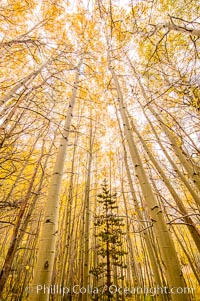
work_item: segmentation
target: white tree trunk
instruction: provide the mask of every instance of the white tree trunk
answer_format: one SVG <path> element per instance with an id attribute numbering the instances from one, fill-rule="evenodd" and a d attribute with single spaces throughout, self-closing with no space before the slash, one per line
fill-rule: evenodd
<path id="1" fill-rule="evenodd" d="M 120 112 L 123 123 L 124 128 L 124 132 L 128 143 L 130 153 L 135 169 L 136 176 L 137 176 L 142 190 L 144 199 L 147 206 L 150 217 L 152 222 L 152 226 L 160 249 L 161 255 L 165 268 L 165 272 L 169 287 L 171 289 L 174 287 L 179 287 L 183 288 L 186 286 L 179 263 L 178 257 L 175 248 L 173 241 L 167 226 L 159 204 L 154 194 L 148 179 L 141 159 L 132 134 L 124 103 L 122 94 L 118 79 L 112 66 L 111 65 L 111 60 L 108 52 L 108 58 L 109 68 L 111 72 L 117 91 L 119 107 Z M 172 294 L 171 297 L 173 301 L 186 301 L 190 300 L 189 296 L 185 294 Z"/>
<path id="2" fill-rule="evenodd" d="M 170 23 L 167 23 L 163 24 L 153 25 L 157 28 L 166 28 L 166 29 L 175 31 L 184 33 L 190 35 L 194 35 L 200 37 L 200 29 L 197 29 L 189 28 L 185 26 L 183 27 L 184 26 L 180 26 Z"/>
<path id="3" fill-rule="evenodd" d="M 49 293 L 48 288 L 51 284 L 51 280 L 52 276 L 54 261 L 56 249 L 56 239 L 58 228 L 59 202 L 59 197 L 63 173 L 69 134 L 70 127 L 73 114 L 72 115 L 75 102 L 78 86 L 80 65 L 82 65 L 82 58 L 77 68 L 77 70 L 74 85 L 72 92 L 71 101 L 70 101 L 60 143 L 53 173 L 50 185 L 50 187 L 44 215 L 44 220 L 40 236 L 39 245 L 37 256 L 37 261 L 34 274 L 32 287 L 33 291 L 30 295 L 29 300 L 32 301 L 47 301 L 49 298 Z"/>

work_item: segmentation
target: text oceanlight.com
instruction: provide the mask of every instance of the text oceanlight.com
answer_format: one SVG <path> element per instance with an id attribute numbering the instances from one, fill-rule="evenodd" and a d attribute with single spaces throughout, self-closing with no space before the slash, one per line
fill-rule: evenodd
<path id="1" fill-rule="evenodd" d="M 185 287 L 173 287 L 169 289 L 167 286 L 163 287 L 158 286 L 154 287 L 132 287 L 134 288 L 126 287 L 121 287 L 113 284 L 108 287 L 107 285 L 106 285 L 101 288 L 94 287 L 90 286 L 84 287 L 80 285 L 75 285 L 69 288 L 54 284 L 52 285 L 41 285 L 39 284 L 34 287 L 28 287 L 27 290 L 30 293 L 58 295 L 62 295 L 63 296 L 69 294 L 93 294 L 91 295 L 100 294 L 107 294 L 108 292 L 112 295 L 118 294 L 123 295 L 121 294 L 128 295 L 149 295 L 153 296 L 161 294 L 191 294 L 195 291 L 194 290 L 193 288 Z"/>

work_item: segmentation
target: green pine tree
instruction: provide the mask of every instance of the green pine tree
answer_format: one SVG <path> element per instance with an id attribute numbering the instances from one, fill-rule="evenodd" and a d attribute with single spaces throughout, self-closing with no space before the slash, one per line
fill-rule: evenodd
<path id="1" fill-rule="evenodd" d="M 102 277 L 105 279 L 103 286 L 104 288 L 106 287 L 105 293 L 108 301 L 114 296 L 109 292 L 109 287 L 113 284 L 117 283 L 113 283 L 114 269 L 116 267 L 120 267 L 122 271 L 126 266 L 124 263 L 124 255 L 127 254 L 123 249 L 123 245 L 122 238 L 124 234 L 122 230 L 124 226 L 123 219 L 118 216 L 118 207 L 116 204 L 116 193 L 112 194 L 110 192 L 107 184 L 105 179 L 102 185 L 102 192 L 98 196 L 98 201 L 100 208 L 101 213 L 95 216 L 95 226 L 97 227 L 98 247 L 99 263 L 91 269 L 90 273 L 92 273 L 96 279 L 97 284 Z M 100 296 L 95 296 L 96 301 Z M 120 275 L 121 280 L 125 276 Z"/>

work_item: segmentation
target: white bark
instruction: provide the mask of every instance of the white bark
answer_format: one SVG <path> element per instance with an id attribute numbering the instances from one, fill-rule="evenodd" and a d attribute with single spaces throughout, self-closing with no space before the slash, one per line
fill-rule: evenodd
<path id="1" fill-rule="evenodd" d="M 70 101 L 60 143 L 51 181 L 50 186 L 46 207 L 44 215 L 44 220 L 40 236 L 38 252 L 37 257 L 37 261 L 35 269 L 32 287 L 34 291 L 29 298 L 30 301 L 47 301 L 49 298 L 48 290 L 44 291 L 44 286 L 49 287 L 51 283 L 54 261 L 56 249 L 56 239 L 58 228 L 59 203 L 59 199 L 61 184 L 63 173 L 69 134 L 70 127 L 73 114 L 73 110 L 75 103 L 76 96 L 78 88 L 80 66 L 82 65 L 82 58 L 77 68 L 75 80 L 72 92 L 71 101 Z M 40 284 L 41 290 L 37 292 L 37 289 Z"/>
<path id="2" fill-rule="evenodd" d="M 132 121 L 131 123 L 133 131 L 137 134 L 137 135 L 150 159 L 159 173 L 167 187 L 174 199 L 179 209 L 183 216 L 183 220 L 184 220 L 193 239 L 200 253 L 200 232 L 193 221 L 192 220 L 187 211 L 182 200 L 177 193 L 173 187 L 170 181 L 161 167 L 155 158 L 151 151 L 137 129 L 133 123 Z"/>
<path id="3" fill-rule="evenodd" d="M 4 105 L 7 101 L 13 97 L 23 86 L 23 88 L 26 87 L 26 89 L 31 82 L 42 70 L 49 62 L 49 61 L 44 64 L 37 70 L 32 72 L 25 77 L 18 81 L 18 82 L 5 96 L 0 99 L 0 106 Z"/>
<path id="4" fill-rule="evenodd" d="M 173 131 L 167 127 L 161 117 L 153 108 L 149 103 L 148 97 L 143 86 L 141 81 L 134 67 L 131 63 L 130 59 L 127 57 L 132 68 L 134 72 L 135 77 L 137 80 L 139 84 L 144 99 L 148 105 L 149 110 L 156 118 L 158 120 L 161 127 L 164 132 L 169 140 L 171 144 L 171 146 L 179 160 L 191 179 L 196 187 L 197 187 L 198 191 L 200 191 L 200 178 L 199 167 L 195 165 L 191 160 L 190 162 L 188 158 L 185 154 L 184 151 L 181 146 L 178 145 L 176 137 Z"/>
<path id="5" fill-rule="evenodd" d="M 169 30 L 173 30 L 175 31 L 182 32 L 189 35 L 194 35 L 200 37 L 200 29 L 196 29 L 180 26 L 170 23 L 166 23 L 162 24 L 154 25 L 156 28 L 165 28 Z"/>
<path id="6" fill-rule="evenodd" d="M 109 68 L 111 72 L 117 91 L 119 107 L 120 112 L 123 123 L 124 128 L 124 132 L 128 143 L 130 153 L 135 169 L 136 176 L 137 176 L 142 190 L 144 199 L 147 206 L 150 217 L 152 221 L 152 225 L 160 250 L 162 259 L 165 267 L 166 273 L 166 277 L 168 282 L 169 288 L 176 287 L 180 287 L 184 288 L 185 284 L 179 263 L 178 257 L 175 248 L 173 241 L 167 226 L 159 204 L 154 194 L 149 181 L 146 174 L 145 170 L 132 134 L 129 122 L 124 104 L 123 97 L 117 76 L 111 64 L 111 60 L 108 52 L 108 60 Z M 171 297 L 173 301 L 189 301 L 189 296 L 185 294 L 172 294 Z"/>
<path id="7" fill-rule="evenodd" d="M 194 189 L 186 178 L 181 171 L 174 161 L 170 156 L 167 151 L 167 150 L 162 143 L 159 137 L 150 120 L 148 116 L 143 109 L 143 112 L 148 121 L 155 136 L 163 152 L 170 163 L 174 170 L 182 181 L 190 193 L 192 197 L 197 205 L 198 206 L 200 206 L 200 198 L 198 194 L 194 191 Z"/>

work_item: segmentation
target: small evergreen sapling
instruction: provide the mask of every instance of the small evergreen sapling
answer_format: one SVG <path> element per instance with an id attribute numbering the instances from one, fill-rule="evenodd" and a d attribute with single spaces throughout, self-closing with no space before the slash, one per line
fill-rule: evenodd
<path id="1" fill-rule="evenodd" d="M 116 266 L 122 269 L 127 268 L 123 261 L 125 253 L 126 254 L 128 253 L 123 250 L 123 245 L 122 238 L 125 233 L 123 233 L 122 229 L 124 226 L 123 219 L 118 216 L 118 207 L 116 203 L 117 201 L 116 199 L 117 193 L 111 194 L 105 179 L 102 185 L 102 192 L 97 196 L 98 198 L 99 208 L 98 208 L 101 213 L 95 216 L 95 220 L 94 224 L 97 228 L 97 232 L 96 236 L 98 239 L 98 246 L 97 250 L 98 258 L 98 263 L 92 268 L 90 272 L 96 277 L 96 282 L 103 278 L 105 279 L 105 283 L 103 285 L 104 289 L 106 286 L 107 290 L 105 292 L 108 301 L 114 296 L 109 292 L 109 287 L 113 284 L 117 283 L 113 283 L 114 271 L 116 271 Z M 123 279 L 122 275 L 119 276 L 118 279 Z M 96 300 L 98 299 L 96 295 Z M 116 274 L 115 277 L 116 280 Z"/>

